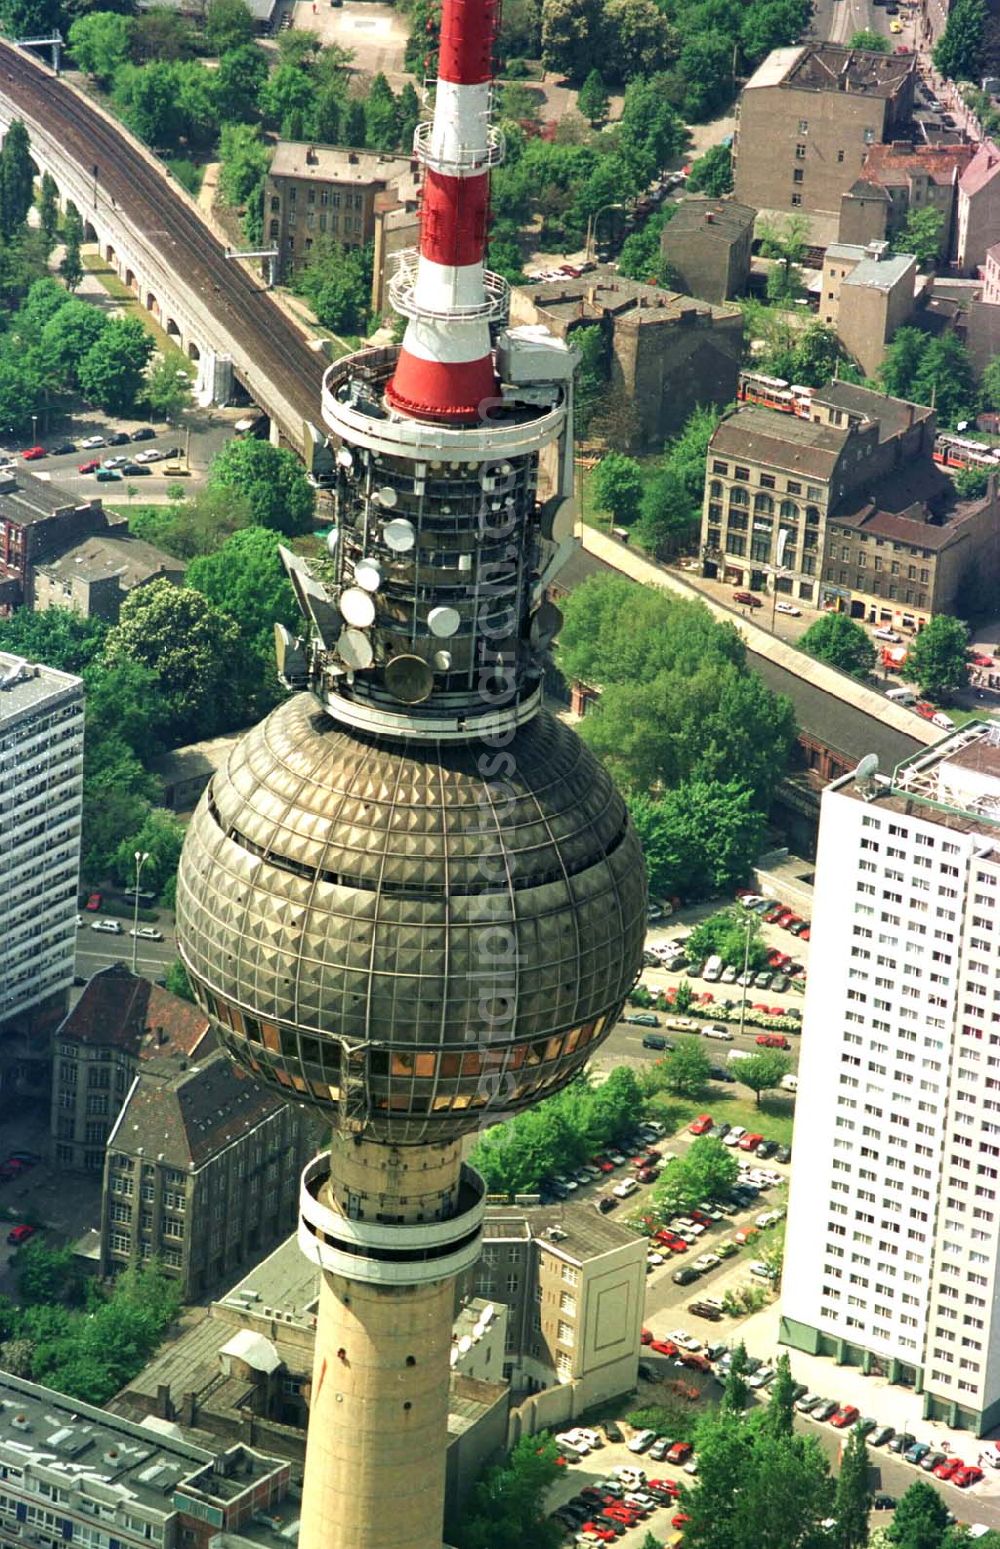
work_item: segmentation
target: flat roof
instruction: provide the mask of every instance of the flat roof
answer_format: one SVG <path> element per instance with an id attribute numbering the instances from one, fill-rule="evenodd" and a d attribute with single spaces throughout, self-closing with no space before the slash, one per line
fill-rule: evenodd
<path id="1" fill-rule="evenodd" d="M 486 1219 L 489 1240 L 534 1240 L 553 1251 L 581 1263 L 639 1240 L 639 1234 L 608 1216 L 600 1214 L 589 1199 L 551 1206 L 487 1206 Z"/>
<path id="2" fill-rule="evenodd" d="M 874 785 L 876 805 L 924 819 L 963 833 L 980 833 L 989 838 L 991 847 L 996 843 L 1000 824 L 1000 719 L 970 722 L 896 765 L 891 773 L 879 774 Z M 833 787 L 841 794 L 861 800 L 867 799 L 848 776 Z"/>
<path id="3" fill-rule="evenodd" d="M 77 500 L 67 491 L 20 468 L 0 469 L 0 520 L 6 519 L 21 525 L 30 525 L 38 521 L 48 519 L 56 513 L 91 507 L 101 511 L 103 503 L 100 497 L 88 500 Z"/>
<path id="4" fill-rule="evenodd" d="M 30 663 L 11 653 L 0 650 L 0 735 L 7 724 L 20 719 L 33 712 L 43 711 L 51 702 L 53 706 L 68 696 L 79 696 L 82 702 L 83 685 L 80 677 L 49 667 Z"/>
<path id="5" fill-rule="evenodd" d="M 916 272 L 916 257 L 911 254 L 902 254 L 878 259 L 871 257 L 863 257 L 853 272 L 844 279 L 843 286 L 860 286 L 883 290 L 889 290 L 906 277 L 908 273 Z"/>
<path id="6" fill-rule="evenodd" d="M 269 170 L 270 177 L 287 176 L 328 182 L 367 184 L 376 181 L 390 181 L 411 172 L 412 158 L 343 147 L 333 147 L 313 142 L 278 140 Z"/>

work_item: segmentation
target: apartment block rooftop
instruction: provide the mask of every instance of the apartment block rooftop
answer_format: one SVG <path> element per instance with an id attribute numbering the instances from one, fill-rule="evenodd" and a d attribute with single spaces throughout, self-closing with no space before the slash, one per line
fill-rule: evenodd
<path id="1" fill-rule="evenodd" d="M 393 180 L 410 172 L 412 165 L 411 157 L 340 147 L 334 147 L 306 142 L 278 140 L 269 170 L 269 176 L 314 179 L 319 182 L 355 183 L 362 185 L 377 181 Z"/>
<path id="2" fill-rule="evenodd" d="M 636 1239 L 636 1232 L 596 1212 L 591 1201 L 573 1201 L 549 1207 L 536 1206 L 487 1206 L 484 1226 L 484 1239 L 488 1242 L 534 1240 L 558 1251 L 560 1255 L 580 1263 L 620 1248 Z"/>
<path id="3" fill-rule="evenodd" d="M 51 701 L 54 707 L 61 698 L 82 695 L 82 680 L 71 674 L 45 666 L 30 663 L 11 653 L 0 651 L 0 735 L 10 724 L 27 715 L 36 713 Z"/>
<path id="4" fill-rule="evenodd" d="M 903 760 L 890 773 L 877 772 L 859 779 L 857 770 L 836 783 L 833 788 L 846 795 L 913 816 L 921 817 L 958 832 L 982 834 L 987 840 L 987 851 L 1000 850 L 1000 720 L 973 721 L 942 737 L 940 741 Z"/>
<path id="5" fill-rule="evenodd" d="M 66 490 L 37 478 L 20 469 L 0 468 L 0 521 L 7 520 L 20 525 L 28 525 L 48 519 L 57 514 L 87 507 L 103 509 L 101 497 L 85 500 L 74 500 Z"/>
<path id="6" fill-rule="evenodd" d="M 895 96 L 915 68 L 915 55 L 880 54 L 823 43 L 792 50 L 796 56 L 785 73 L 782 83 L 797 89 L 833 91 L 886 98 Z"/>

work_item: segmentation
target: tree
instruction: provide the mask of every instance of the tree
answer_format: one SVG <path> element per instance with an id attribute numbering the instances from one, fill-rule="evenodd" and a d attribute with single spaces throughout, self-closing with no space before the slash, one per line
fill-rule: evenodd
<path id="1" fill-rule="evenodd" d="M 725 1197 L 737 1179 L 739 1168 L 733 1152 L 718 1140 L 702 1135 L 694 1141 L 684 1155 L 671 1158 L 654 1188 L 654 1200 L 659 1208 L 669 1209 L 673 1205 L 689 1208 L 706 1199 Z"/>
<path id="2" fill-rule="evenodd" d="M 888 1531 L 889 1540 L 900 1549 L 940 1549 L 948 1523 L 948 1510 L 940 1494 L 929 1482 L 917 1479 L 900 1498 Z"/>
<path id="3" fill-rule="evenodd" d="M 560 73 L 572 80 L 583 81 L 592 69 L 599 69 L 604 62 L 604 8 L 600 0 L 543 0 L 541 31 L 542 58 L 546 69 Z"/>
<path id="4" fill-rule="evenodd" d="M 92 76 L 102 88 L 112 85 L 118 72 L 130 59 L 133 30 L 133 23 L 131 17 L 110 11 L 93 11 L 77 18 L 70 27 L 68 36 L 69 48 L 78 67 Z"/>
<path id="5" fill-rule="evenodd" d="M 113 99 L 120 115 L 129 129 L 148 145 L 157 148 L 173 147 L 178 144 L 183 128 L 183 119 L 179 102 L 179 80 L 176 61 L 158 57 L 141 65 L 131 64 L 123 66 L 116 74 Z"/>
<path id="6" fill-rule="evenodd" d="M 775 1364 L 775 1376 L 768 1394 L 768 1402 L 760 1417 L 760 1428 L 774 1436 L 792 1437 L 794 1430 L 794 1420 L 795 1386 L 787 1353 L 782 1353 Z"/>
<path id="7" fill-rule="evenodd" d="M 991 476 L 989 469 L 982 467 L 970 466 L 953 471 L 952 478 L 956 491 L 962 499 L 979 499 L 987 493 Z"/>
<path id="8" fill-rule="evenodd" d="M 1000 406 L 1000 355 L 996 355 L 990 361 L 983 371 L 981 378 L 981 388 L 984 404 L 987 408 L 997 410 Z"/>
<path id="9" fill-rule="evenodd" d="M 78 1300 L 81 1282 L 79 1266 L 70 1247 L 55 1249 L 47 1247 L 38 1238 L 25 1244 L 19 1251 L 16 1258 L 16 1272 L 19 1296 L 27 1304 L 51 1306 Z"/>
<path id="10" fill-rule="evenodd" d="M 0 647 L 4 650 L 62 671 L 78 673 L 98 656 L 107 633 L 107 624 L 95 617 L 84 618 L 68 608 L 54 607 L 38 612 L 22 607 L 0 620 Z"/>
<path id="11" fill-rule="evenodd" d="M 290 536 L 310 531 L 314 506 L 314 496 L 298 461 L 291 451 L 254 439 L 230 440 L 212 465 L 210 483 L 216 488 L 227 489 L 245 497 L 249 506 L 251 523 Z"/>
<path id="12" fill-rule="evenodd" d="M 260 118 L 259 100 L 269 72 L 267 55 L 257 43 L 250 42 L 226 52 L 220 59 L 214 80 L 214 99 L 216 111 L 223 124 L 223 137 L 227 126 L 237 123 L 255 122 Z M 265 169 L 269 152 L 257 137 L 253 142 L 247 138 L 247 149 L 253 146 L 258 154 L 250 158 L 250 165 L 255 169 L 262 156 Z M 237 179 L 246 175 L 245 158 L 237 175 Z M 228 202 L 242 203 L 242 197 Z M 230 141 L 229 157 L 234 143 Z M 243 0 L 236 0 L 242 6 Z"/>
<path id="13" fill-rule="evenodd" d="M 634 519 L 642 490 L 642 473 L 639 465 L 633 458 L 611 451 L 604 456 L 591 475 L 590 492 L 595 505 L 599 509 L 609 512 L 616 523 L 626 525 Z"/>
<path id="14" fill-rule="evenodd" d="M 614 61 L 613 70 L 617 78 L 630 81 L 638 77 L 649 76 L 663 69 L 675 52 L 676 33 L 663 9 L 652 0 L 606 0 L 603 21 L 609 40 L 614 40 L 614 51 L 608 58 Z"/>
<path id="15" fill-rule="evenodd" d="M 208 0 L 205 16 L 205 38 L 211 52 L 220 57 L 253 41 L 254 31 L 253 20 L 243 0 Z"/>
<path id="16" fill-rule="evenodd" d="M 712 147 L 693 163 L 686 185 L 687 193 L 701 192 L 711 197 L 717 198 L 731 192 L 733 188 L 732 153 L 730 145 L 722 144 Z"/>
<path id="17" fill-rule="evenodd" d="M 0 235 L 8 240 L 23 227 L 33 202 L 33 169 L 30 154 L 30 142 L 26 128 L 22 120 L 15 118 L 11 123 L 0 150 Z"/>
<path id="18" fill-rule="evenodd" d="M 308 261 L 294 276 L 294 290 L 308 300 L 319 322 L 335 332 L 359 332 L 365 324 L 371 289 L 370 253 L 366 250 L 348 249 L 330 240 L 316 249 Z"/>
<path id="19" fill-rule="evenodd" d="M 385 152 L 397 147 L 399 139 L 399 125 L 398 106 L 395 95 L 383 72 L 378 72 L 374 77 L 364 105 L 365 125 L 365 144 L 372 149 Z"/>
<path id="20" fill-rule="evenodd" d="M 175 357 L 159 355 L 151 364 L 147 370 L 143 397 L 152 414 L 163 419 L 177 419 L 183 410 L 191 405 L 191 382 L 180 379 Z"/>
<path id="21" fill-rule="evenodd" d="M 685 549 L 698 529 L 700 512 L 678 475 L 662 462 L 645 483 L 633 532 L 634 539 L 643 548 L 658 558 L 666 558 Z"/>
<path id="22" fill-rule="evenodd" d="M 186 584 L 195 588 L 237 623 L 243 640 L 260 658 L 270 663 L 273 653 L 273 628 L 276 621 L 293 630 L 302 622 L 285 570 L 278 555 L 279 536 L 270 529 L 253 526 L 234 532 L 217 551 L 194 559 L 187 569 Z"/>
<path id="23" fill-rule="evenodd" d="M 866 28 L 855 31 L 848 42 L 847 47 L 853 50 L 881 53 L 890 53 L 890 42 L 884 35 Z"/>
<path id="24" fill-rule="evenodd" d="M 949 13 L 947 24 L 933 51 L 934 64 L 941 75 L 952 80 L 976 80 L 982 73 L 981 62 L 987 15 L 985 0 L 956 0 Z"/>
<path id="25" fill-rule="evenodd" d="M 709 1058 L 694 1040 L 682 1039 L 662 1063 L 663 1069 L 663 1082 L 665 1089 L 673 1095 L 684 1098 L 697 1099 L 702 1096 L 708 1083 L 712 1066 Z"/>
<path id="26" fill-rule="evenodd" d="M 978 398 L 971 361 L 967 348 L 953 333 L 927 339 L 913 387 L 916 401 L 936 407 L 939 424 L 954 425 L 960 420 L 974 419 Z"/>
<path id="27" fill-rule="evenodd" d="M 792 1061 L 788 1055 L 778 1050 L 761 1049 L 740 1062 L 738 1080 L 755 1092 L 756 1107 L 760 1107 L 762 1093 L 780 1086 L 781 1080 L 792 1070 Z"/>
<path id="28" fill-rule="evenodd" d="M 651 890 L 656 896 L 679 896 L 691 900 L 727 890 L 744 879 L 762 847 L 766 825 L 763 811 L 755 805 L 753 793 L 738 780 L 723 782 L 690 779 L 673 789 L 664 791 L 655 799 L 638 792 L 627 797 L 631 815 L 643 846 Z"/>
<path id="29" fill-rule="evenodd" d="M 938 702 L 948 702 L 955 692 L 968 683 L 967 628 L 963 622 L 949 615 L 939 614 L 932 618 L 910 646 L 902 671 L 904 677 L 918 683 L 922 694 Z"/>
<path id="30" fill-rule="evenodd" d="M 666 225 L 676 213 L 677 205 L 667 204 L 649 217 L 640 228 L 626 237 L 621 249 L 618 266 L 620 273 L 645 283 L 677 288 L 675 273 L 661 252 L 661 235 Z"/>
<path id="31" fill-rule="evenodd" d="M 72 390 L 79 386 L 79 370 L 81 362 L 102 334 L 109 321 L 103 312 L 91 303 L 68 297 L 63 292 L 64 305 L 48 319 L 41 331 L 40 354 L 51 377 L 60 388 Z"/>
<path id="32" fill-rule="evenodd" d="M 167 968 L 164 978 L 165 988 L 172 994 L 193 1004 L 195 999 L 187 972 L 182 961 L 178 957 Z"/>
<path id="33" fill-rule="evenodd" d="M 59 266 L 59 272 L 68 291 L 73 292 L 83 279 L 83 268 L 81 254 L 81 247 L 83 236 L 83 222 L 75 205 L 70 200 L 66 206 L 63 225 L 64 254 Z"/>
<path id="34" fill-rule="evenodd" d="M 146 886 L 160 893 L 176 872 L 185 833 L 184 827 L 171 812 L 161 808 L 153 808 L 145 817 L 139 829 L 122 839 L 112 865 L 113 874 L 121 885 L 134 886 L 136 851 L 148 854 L 149 860 L 144 863 L 142 875 Z"/>
<path id="35" fill-rule="evenodd" d="M 167 5 L 156 5 L 135 17 L 132 47 L 132 56 L 137 65 L 149 62 L 170 62 L 191 59 L 197 51 L 195 31 L 191 23 Z"/>
<path id="36" fill-rule="evenodd" d="M 876 648 L 863 628 L 844 613 L 827 613 L 816 619 L 799 640 L 799 649 L 815 658 L 859 678 L 866 678 L 874 667 L 877 655 Z"/>
<path id="37" fill-rule="evenodd" d="M 503 1463 L 489 1467 L 475 1485 L 451 1534 L 457 1549 L 522 1549 L 529 1544 L 535 1549 L 557 1549 L 563 1535 L 560 1525 L 545 1514 L 545 1495 L 558 1474 L 558 1448 L 546 1432 L 522 1437 L 514 1446 Z"/>
<path id="38" fill-rule="evenodd" d="M 605 122 L 609 108 L 609 97 L 600 71 L 594 67 L 585 79 L 578 95 L 577 106 L 580 113 L 595 127 Z"/>
<path id="39" fill-rule="evenodd" d="M 139 318 L 125 317 L 108 320 L 103 330 L 79 363 L 78 374 L 81 390 L 85 397 L 109 413 L 120 414 L 133 409 L 140 396 L 144 383 L 144 374 L 154 348 L 153 341 Z"/>
<path id="40" fill-rule="evenodd" d="M 798 336 L 792 352 L 793 381 L 819 388 L 828 382 L 843 355 L 842 347 L 834 329 L 819 323 L 813 323 Z"/>
<path id="41" fill-rule="evenodd" d="M 886 391 L 893 396 L 905 399 L 910 398 L 926 345 L 927 335 L 915 328 L 905 327 L 897 330 L 887 350 L 877 373 Z"/>
<path id="42" fill-rule="evenodd" d="M 858 1426 L 853 1426 L 843 1453 L 835 1491 L 833 1512 L 835 1520 L 834 1535 L 838 1549 L 864 1549 L 868 1541 L 868 1527 L 871 1501 L 869 1456 L 863 1433 Z"/>
<path id="43" fill-rule="evenodd" d="M 636 187 L 649 182 L 658 170 L 680 152 L 687 140 L 686 128 L 670 101 L 667 76 L 654 75 L 647 78 L 633 80 L 626 89 L 619 129 L 619 149 Z"/>
<path id="44" fill-rule="evenodd" d="M 732 1414 L 742 1415 L 746 1408 L 749 1398 L 749 1360 L 745 1344 L 741 1340 L 733 1347 L 729 1369 L 727 1373 L 722 1400 L 722 1408 Z"/>
<path id="45" fill-rule="evenodd" d="M 39 219 L 41 228 L 49 245 L 54 245 L 58 230 L 59 214 L 57 185 L 49 173 L 45 172 L 42 177 L 39 204 Z"/>
<path id="46" fill-rule="evenodd" d="M 234 711 L 234 663 L 239 634 L 232 620 L 191 587 L 176 588 L 161 577 L 132 592 L 122 605 L 118 624 L 110 631 L 103 656 L 109 666 L 130 660 L 150 669 L 173 736 L 178 741 L 195 739 L 227 729 L 232 723 Z"/>
<path id="47" fill-rule="evenodd" d="M 941 256 L 941 241 L 944 224 L 944 217 L 941 211 L 930 205 L 922 207 L 911 207 L 901 228 L 893 240 L 893 252 L 898 255 L 911 254 L 917 258 L 918 268 L 922 270 L 934 267 Z"/>
<path id="48" fill-rule="evenodd" d="M 749 969 L 758 971 L 766 960 L 768 948 L 763 936 L 759 916 L 752 911 L 735 907 L 720 911 L 697 924 L 688 937 L 686 945 L 688 955 L 692 960 L 703 959 L 713 955 L 719 956 L 725 965 L 742 969 L 745 960 Z"/>

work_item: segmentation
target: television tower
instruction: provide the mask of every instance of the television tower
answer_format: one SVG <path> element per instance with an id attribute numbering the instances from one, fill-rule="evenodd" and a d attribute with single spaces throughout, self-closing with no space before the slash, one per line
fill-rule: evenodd
<path id="1" fill-rule="evenodd" d="M 336 523 L 322 561 L 283 556 L 306 623 L 300 639 L 276 628 L 280 676 L 296 692 L 239 742 L 204 794 L 188 831 L 178 879 L 178 944 L 198 999 L 234 1059 L 288 1099 L 317 1108 L 331 1128 L 331 1144 L 302 1173 L 299 1244 L 321 1271 L 299 1549 L 441 1549 L 451 1340 L 457 1277 L 477 1262 L 485 1203 L 483 1180 L 461 1160 L 462 1137 L 550 1096 L 579 1072 L 614 1024 L 640 965 L 646 920 L 645 876 L 639 844 L 610 778 L 571 730 L 541 707 L 541 676 L 560 617 L 543 592 L 571 545 L 573 350 L 541 329 L 506 327 L 507 285 L 484 268 L 490 170 L 503 156 L 502 138 L 490 122 L 497 0 L 444 0 L 434 117 L 415 134 L 425 173 L 419 253 L 402 254 L 389 293 L 408 323 L 402 347 L 363 350 L 332 365 L 323 378 L 322 413 L 336 452 Z"/>

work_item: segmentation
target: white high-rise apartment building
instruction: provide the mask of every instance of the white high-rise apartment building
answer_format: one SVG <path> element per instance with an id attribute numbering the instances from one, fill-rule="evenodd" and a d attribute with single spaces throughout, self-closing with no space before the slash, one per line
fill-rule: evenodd
<path id="1" fill-rule="evenodd" d="M 823 793 L 782 1302 L 783 1342 L 876 1370 L 923 1393 L 923 1413 L 982 1434 L 1000 1421 L 1000 1306 L 996 1299 L 1000 1245 L 1000 726 L 976 722 L 869 782 L 848 775 Z"/>
<path id="2" fill-rule="evenodd" d="M 83 687 L 80 678 L 0 652 L 0 1037 L 13 1030 L 26 1031 L 25 1018 L 72 985 L 76 939 L 76 892 L 78 887 L 83 775 L 84 709 Z"/>

